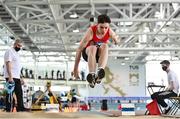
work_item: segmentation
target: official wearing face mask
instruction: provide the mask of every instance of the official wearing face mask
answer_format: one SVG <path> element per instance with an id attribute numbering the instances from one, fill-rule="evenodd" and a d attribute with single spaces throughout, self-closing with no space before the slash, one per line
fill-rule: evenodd
<path id="1" fill-rule="evenodd" d="M 162 70 L 165 71 L 166 71 L 168 67 L 166 66 L 162 66 Z"/>
<path id="2" fill-rule="evenodd" d="M 15 83 L 15 85 L 14 92 L 17 98 L 17 104 L 11 104 L 13 103 L 9 101 L 9 95 L 7 95 L 6 100 L 6 110 L 7 112 L 11 112 L 12 111 L 12 107 L 14 107 L 11 105 L 15 105 L 17 106 L 16 108 L 18 112 L 20 111 L 24 111 L 23 99 L 22 95 L 23 96 L 21 83 L 20 79 L 21 69 L 22 67 L 20 63 L 20 58 L 18 52 L 18 50 L 19 52 L 22 46 L 22 41 L 18 39 L 16 40 L 15 41 L 13 47 L 9 49 L 5 52 L 4 59 L 4 76 L 8 84 L 9 83 Z"/>
<path id="3" fill-rule="evenodd" d="M 21 48 L 21 46 L 18 46 L 18 45 L 14 47 L 15 51 L 18 52 Z"/>
<path id="4" fill-rule="evenodd" d="M 156 99 L 159 105 L 160 104 L 164 109 L 163 113 L 166 114 L 170 111 L 171 107 L 163 100 L 166 99 L 167 99 L 171 97 L 176 97 L 178 93 L 179 87 L 179 83 L 176 73 L 170 69 L 170 62 L 167 60 L 163 60 L 165 61 L 160 62 L 163 72 L 164 70 L 167 74 L 168 84 L 166 89 L 164 90 L 166 91 L 156 92 L 155 93 L 151 95 L 151 97 L 153 100 Z"/>

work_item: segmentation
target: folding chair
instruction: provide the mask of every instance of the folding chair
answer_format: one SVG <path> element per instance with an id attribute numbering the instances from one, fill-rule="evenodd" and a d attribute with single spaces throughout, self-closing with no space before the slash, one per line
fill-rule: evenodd
<path id="1" fill-rule="evenodd" d="M 176 96 L 178 97 L 171 97 L 168 99 L 172 102 L 172 106 L 169 112 L 168 113 L 168 114 L 173 115 L 175 115 L 180 107 L 180 95 Z"/>

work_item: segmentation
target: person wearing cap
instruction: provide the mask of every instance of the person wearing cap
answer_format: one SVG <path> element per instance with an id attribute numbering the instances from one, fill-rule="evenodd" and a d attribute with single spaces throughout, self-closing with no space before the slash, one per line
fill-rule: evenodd
<path id="1" fill-rule="evenodd" d="M 8 84 L 9 83 L 15 83 L 15 85 L 13 93 L 15 93 L 15 94 L 17 98 L 17 108 L 16 106 L 17 111 L 24 111 L 23 99 L 23 95 L 21 83 L 20 77 L 21 71 L 22 66 L 21 66 L 20 62 L 20 58 L 18 52 L 21 49 L 22 45 L 22 41 L 18 39 L 14 41 L 14 43 L 12 48 L 9 49 L 5 52 L 4 57 L 4 76 Z M 11 106 L 12 104 L 8 101 L 8 97 L 9 97 L 7 93 L 6 100 L 6 111 L 9 112 L 11 111 Z"/>
<path id="2" fill-rule="evenodd" d="M 170 98 L 171 97 L 176 97 L 178 94 L 179 87 L 179 83 L 176 73 L 170 69 L 170 62 L 167 60 L 162 60 L 164 61 L 160 62 L 162 69 L 162 70 L 166 72 L 167 74 L 168 85 L 164 91 L 156 92 L 155 93 L 151 95 L 151 97 L 154 101 L 155 98 L 160 106 L 161 105 L 164 109 L 162 113 L 166 114 L 170 111 L 171 107 L 163 100 Z"/>

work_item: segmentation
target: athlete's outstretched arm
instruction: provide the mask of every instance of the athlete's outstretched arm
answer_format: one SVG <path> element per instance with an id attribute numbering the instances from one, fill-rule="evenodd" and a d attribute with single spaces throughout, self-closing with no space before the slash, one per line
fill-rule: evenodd
<path id="1" fill-rule="evenodd" d="M 110 36 L 112 39 L 115 45 L 117 45 L 120 41 L 120 39 L 118 35 L 110 28 Z"/>
<path id="2" fill-rule="evenodd" d="M 74 72 L 74 76 L 75 78 L 79 78 L 78 71 L 79 64 L 81 56 L 81 54 L 83 50 L 86 46 L 90 40 L 92 40 L 93 35 L 92 30 L 93 29 L 89 28 L 82 39 L 81 40 L 80 44 L 77 50 L 76 49 L 76 54 L 74 67 L 74 71 L 72 72 Z"/>

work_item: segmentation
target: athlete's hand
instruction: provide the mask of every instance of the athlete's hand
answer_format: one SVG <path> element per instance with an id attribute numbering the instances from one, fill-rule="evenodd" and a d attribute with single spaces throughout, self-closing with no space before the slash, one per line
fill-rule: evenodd
<path id="1" fill-rule="evenodd" d="M 9 76 L 8 82 L 14 82 L 13 78 L 10 78 Z"/>

